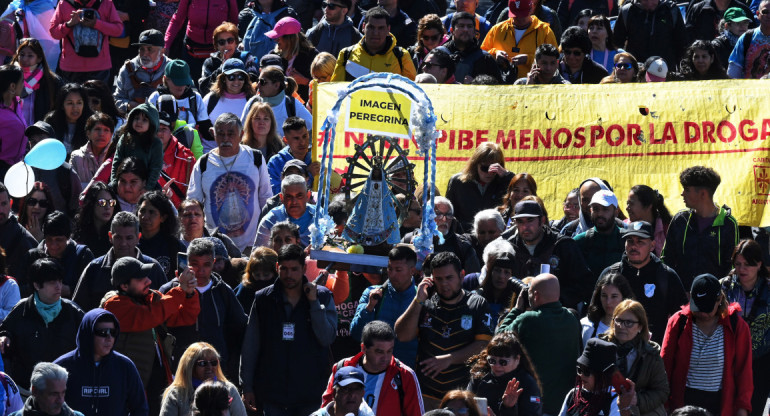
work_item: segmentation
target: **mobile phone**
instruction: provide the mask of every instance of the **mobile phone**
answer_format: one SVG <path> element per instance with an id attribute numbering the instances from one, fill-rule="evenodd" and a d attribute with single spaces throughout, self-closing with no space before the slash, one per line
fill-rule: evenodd
<path id="1" fill-rule="evenodd" d="M 183 252 L 178 252 L 177 255 L 177 264 L 178 270 L 180 274 L 188 267 L 188 258 L 187 253 Z"/>
<path id="2" fill-rule="evenodd" d="M 95 11 L 90 9 L 88 10 L 84 10 L 83 13 L 83 18 L 92 20 L 95 19 Z"/>
<path id="3" fill-rule="evenodd" d="M 487 410 L 488 406 L 487 398 L 483 397 L 474 397 L 475 402 L 478 408 L 479 412 L 482 416 L 487 416 L 488 414 Z"/>
<path id="4" fill-rule="evenodd" d="M 611 383 L 617 393 L 619 394 L 624 391 L 629 392 L 631 389 L 631 385 L 622 374 L 618 369 L 613 374 Z M 621 390 L 621 387 L 624 387 L 624 390 Z"/>

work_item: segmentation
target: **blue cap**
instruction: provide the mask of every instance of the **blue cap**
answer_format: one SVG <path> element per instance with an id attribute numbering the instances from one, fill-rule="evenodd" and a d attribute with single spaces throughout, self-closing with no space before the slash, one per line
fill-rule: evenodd
<path id="1" fill-rule="evenodd" d="M 242 72 L 246 74 L 245 66 L 243 62 L 239 59 L 235 58 L 229 58 L 224 62 L 223 69 L 223 73 L 226 75 L 232 74 L 236 72 Z"/>
<path id="2" fill-rule="evenodd" d="M 363 372 L 356 367 L 351 366 L 347 366 L 341 368 L 336 371 L 334 378 L 334 386 L 345 386 L 349 385 L 353 383 L 359 383 L 364 386 L 365 380 Z"/>

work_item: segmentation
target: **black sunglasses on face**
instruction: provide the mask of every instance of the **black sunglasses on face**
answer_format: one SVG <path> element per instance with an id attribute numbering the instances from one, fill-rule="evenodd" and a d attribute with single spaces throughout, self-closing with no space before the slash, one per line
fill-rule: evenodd
<path id="1" fill-rule="evenodd" d="M 228 44 L 234 44 L 236 40 L 232 37 L 225 39 L 219 39 L 217 40 L 217 44 L 220 46 L 224 46 Z"/>
<path id="2" fill-rule="evenodd" d="M 232 81 L 238 80 L 239 81 L 243 81 L 245 80 L 245 76 L 243 74 L 237 73 L 239 74 L 230 74 L 226 76 L 227 78 L 227 80 Z"/>

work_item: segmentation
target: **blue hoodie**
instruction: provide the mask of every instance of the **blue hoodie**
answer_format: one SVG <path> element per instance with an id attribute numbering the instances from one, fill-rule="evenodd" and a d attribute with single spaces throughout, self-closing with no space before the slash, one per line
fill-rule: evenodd
<path id="1" fill-rule="evenodd" d="M 61 356 L 54 362 L 65 368 L 69 373 L 65 400 L 70 407 L 82 412 L 86 416 L 121 416 L 131 414 L 131 416 L 147 416 L 149 411 L 143 385 L 136 367 L 130 359 L 114 350 L 100 360 L 98 364 L 94 361 L 94 330 L 97 320 L 103 316 L 107 316 L 114 321 L 118 334 L 120 330 L 119 322 L 113 314 L 103 309 L 96 308 L 85 314 L 79 328 L 76 342 L 77 348 Z"/>

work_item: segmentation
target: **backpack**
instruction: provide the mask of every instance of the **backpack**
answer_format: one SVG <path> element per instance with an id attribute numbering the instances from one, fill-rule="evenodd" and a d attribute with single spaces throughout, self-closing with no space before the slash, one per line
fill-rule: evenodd
<path id="1" fill-rule="evenodd" d="M 627 20 L 630 9 L 634 3 L 630 2 L 624 4 L 624 7 L 621 7 L 620 10 L 619 17 L 622 18 L 624 26 L 628 27 L 627 26 Z M 675 6 L 670 8 L 670 11 L 672 15 L 672 24 L 676 25 L 677 20 L 682 19 L 682 15 L 678 7 Z M 570 0 L 570 5 L 573 1 L 575 0 Z"/>
<path id="2" fill-rule="evenodd" d="M 254 149 L 248 149 L 251 151 L 253 158 L 253 163 L 255 167 L 260 168 L 262 164 L 263 157 L 261 151 Z M 207 154 L 202 155 L 200 159 L 200 170 L 201 176 L 206 171 L 207 165 L 208 157 L 210 153 L 205 153 Z"/>
<path id="3" fill-rule="evenodd" d="M 284 102 L 287 113 L 287 117 L 296 117 L 296 99 L 292 96 L 286 96 Z M 213 95 L 210 99 L 207 109 L 210 114 L 211 112 L 220 98 Z M 244 113 L 247 114 L 253 105 L 255 101 L 251 100 L 247 103 L 248 105 L 248 110 Z M 212 102 L 214 103 L 212 106 Z"/>
<path id="4" fill-rule="evenodd" d="M 159 112 L 164 111 L 169 114 L 176 114 L 178 119 L 181 109 L 177 104 L 177 100 L 170 94 L 160 94 L 157 100 L 157 108 Z M 197 112 L 198 114 L 197 96 L 194 89 L 192 89 L 192 94 L 188 97 L 189 107 L 186 111 L 191 113 L 196 123 L 197 123 Z"/>
<path id="5" fill-rule="evenodd" d="M 73 29 L 72 38 L 67 38 L 70 42 L 75 52 L 78 56 L 90 58 L 97 57 L 100 55 L 103 45 L 104 35 L 99 31 L 94 28 L 90 28 L 78 23 Z M 98 10 L 102 0 L 96 0 L 92 7 L 87 8 L 80 4 L 76 3 L 72 0 L 65 0 L 76 10 L 93 10 L 97 20 L 100 16 Z"/>
<path id="6" fill-rule="evenodd" d="M 258 60 L 264 55 L 270 53 L 276 44 L 264 34 L 272 29 L 277 21 L 277 17 L 286 11 L 288 7 L 282 7 L 267 14 L 255 12 L 255 15 L 249 24 L 243 37 L 243 41 L 244 49 Z"/>
<path id="7" fill-rule="evenodd" d="M 10 58 L 15 54 L 18 46 L 18 40 L 24 37 L 22 29 L 19 21 L 22 17 L 21 13 L 17 11 L 14 15 L 12 20 L 4 20 L 0 21 L 0 55 Z"/>
<path id="8" fill-rule="evenodd" d="M 755 32 L 758 29 L 754 28 L 750 29 L 746 32 L 745 33 L 743 43 L 743 49 L 744 65 L 745 63 L 745 58 L 750 48 L 753 38 Z"/>
<path id="9" fill-rule="evenodd" d="M 398 62 L 401 74 L 403 71 L 403 65 L 402 58 L 405 52 L 405 49 L 399 46 L 395 46 L 392 51 Z M 343 59 L 341 65 L 344 67 L 348 61 L 351 54 L 353 50 L 357 45 L 352 45 L 347 47 L 342 50 L 343 54 Z M 350 79 L 345 79 L 348 81 L 353 81 Z M 346 78 L 347 78 L 347 71 L 346 73 Z"/>

